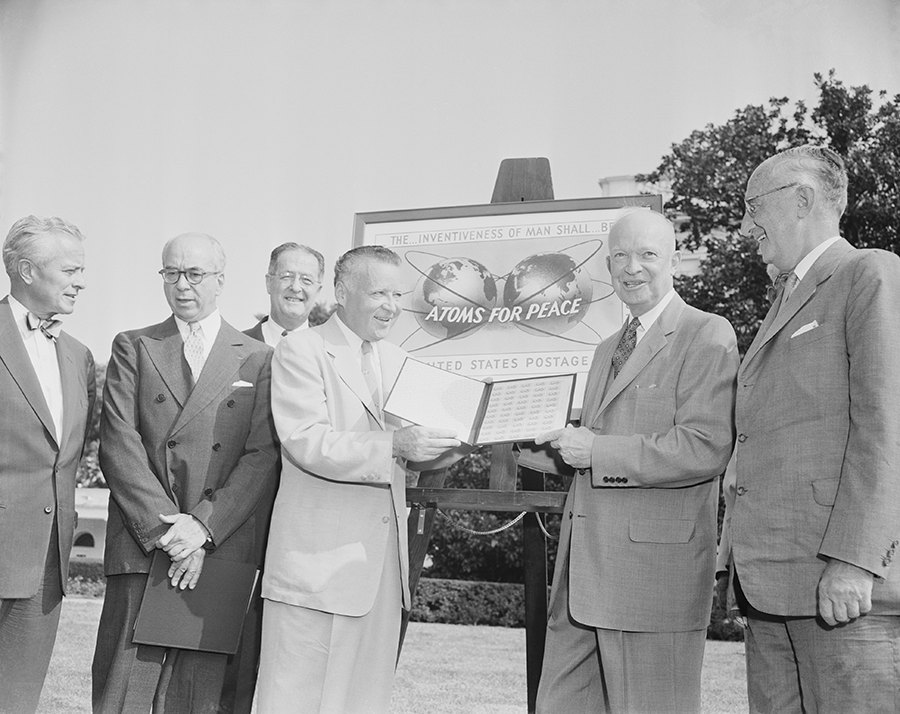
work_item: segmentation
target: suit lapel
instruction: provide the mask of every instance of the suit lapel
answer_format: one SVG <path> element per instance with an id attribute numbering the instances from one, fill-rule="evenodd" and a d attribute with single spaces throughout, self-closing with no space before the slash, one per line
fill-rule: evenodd
<path id="1" fill-rule="evenodd" d="M 155 334 L 143 338 L 144 345 L 160 377 L 180 406 L 184 406 L 191 390 L 186 378 L 183 360 L 183 341 L 173 317 L 169 317 L 166 321 L 160 324 Z"/>
<path id="2" fill-rule="evenodd" d="M 360 364 L 354 351 L 347 342 L 335 315 L 321 328 L 326 351 L 332 356 L 335 368 L 341 379 L 360 400 L 365 408 L 382 428 L 384 428 L 383 414 L 380 410 L 376 409 L 369 389 L 362 374 Z M 383 376 L 386 366 L 384 362 L 387 350 L 379 350 L 379 358 Z M 385 382 L 382 376 L 382 390 L 390 389 L 390 385 Z M 390 356 L 386 357 L 390 361 Z"/>
<path id="3" fill-rule="evenodd" d="M 223 320 L 216 339 L 202 369 L 199 379 L 188 397 L 183 410 L 176 421 L 172 433 L 174 434 L 212 402 L 229 384 L 229 380 L 238 373 L 244 356 L 241 350 L 243 346 L 243 335 Z"/>
<path id="4" fill-rule="evenodd" d="M 56 430 L 42 389 L 15 322 L 7 298 L 0 302 L 0 357 L 35 413 L 55 441 Z"/>
<path id="5" fill-rule="evenodd" d="M 654 323 L 639 342 L 625 364 L 604 395 L 596 416 L 603 412 L 611 402 L 618 395 L 635 380 L 657 353 L 661 351 L 668 343 L 668 336 L 676 329 L 679 318 L 685 305 L 682 299 L 676 294 Z M 606 368 L 607 376 L 610 368 Z"/>
<path id="6" fill-rule="evenodd" d="M 809 271 L 797 286 L 784 308 L 779 312 L 776 305 L 773 305 L 759 329 L 744 359 L 741 371 L 744 372 L 743 365 L 749 364 L 762 348 L 778 334 L 790 320 L 815 294 L 819 285 L 831 277 L 844 257 L 854 249 L 846 240 L 840 239 L 832 245 L 814 262 Z"/>

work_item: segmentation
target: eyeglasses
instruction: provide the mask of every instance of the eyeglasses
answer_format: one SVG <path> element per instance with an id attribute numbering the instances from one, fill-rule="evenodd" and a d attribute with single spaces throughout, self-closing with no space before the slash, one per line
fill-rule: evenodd
<path id="1" fill-rule="evenodd" d="M 195 285 L 201 283 L 206 277 L 219 274 L 222 271 L 211 271 L 207 272 L 196 269 L 180 270 L 172 268 L 164 268 L 157 272 L 162 276 L 164 281 L 169 284 L 174 284 L 178 282 L 181 275 L 184 275 L 189 284 Z"/>
<path id="2" fill-rule="evenodd" d="M 304 288 L 310 288 L 319 284 L 319 281 L 307 275 L 290 272 L 286 272 L 277 275 L 269 273 L 268 277 L 276 278 L 284 287 L 291 286 L 298 280 Z"/>
<path id="3" fill-rule="evenodd" d="M 746 212 L 752 217 L 758 209 L 758 206 L 753 205 L 753 203 L 763 197 L 780 191 L 792 187 L 799 185 L 798 181 L 789 184 L 783 185 L 765 192 L 756 195 L 750 198 L 744 200 Z"/>

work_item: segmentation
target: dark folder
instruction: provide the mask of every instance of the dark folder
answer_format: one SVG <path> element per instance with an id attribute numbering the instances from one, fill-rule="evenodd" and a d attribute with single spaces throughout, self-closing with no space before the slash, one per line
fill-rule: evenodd
<path id="1" fill-rule="evenodd" d="M 195 589 L 177 589 L 171 585 L 167 574 L 171 561 L 164 551 L 156 551 L 153 556 L 151 567 L 139 613 L 135 623 L 133 643 L 232 654 L 236 652 L 240 638 L 242 626 L 258 576 L 257 566 L 251 564 L 206 557 Z"/>

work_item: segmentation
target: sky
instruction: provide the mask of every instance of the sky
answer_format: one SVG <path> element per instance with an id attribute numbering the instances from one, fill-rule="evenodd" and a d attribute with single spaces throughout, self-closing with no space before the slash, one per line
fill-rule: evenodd
<path id="1" fill-rule="evenodd" d="M 834 68 L 845 83 L 900 94 L 900 0 L 631 0 L 154 0 L 0 0 L 0 236 L 22 215 L 58 215 L 76 224 L 86 236 L 87 287 L 64 326 L 105 362 L 115 333 L 162 321 L 168 314 L 158 270 L 163 242 L 184 231 L 202 231 L 218 237 L 228 256 L 225 290 L 219 302 L 223 318 L 242 330 L 269 307 L 263 279 L 270 249 L 287 240 L 309 244 L 324 253 L 328 267 L 351 245 L 356 212 L 489 203 L 499 164 L 505 158 L 547 156 L 557 199 L 598 196 L 598 178 L 652 171 L 672 145 L 708 123 L 723 123 L 739 108 L 778 96 L 817 102 L 813 74 Z M 0 277 L 0 295 L 9 290 L 6 277 Z"/>

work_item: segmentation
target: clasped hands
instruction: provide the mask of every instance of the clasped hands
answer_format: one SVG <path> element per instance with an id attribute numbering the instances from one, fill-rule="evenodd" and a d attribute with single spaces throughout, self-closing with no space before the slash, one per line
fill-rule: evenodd
<path id="1" fill-rule="evenodd" d="M 409 426 L 393 431 L 393 455 L 411 462 L 427 462 L 439 457 L 449 450 L 461 446 L 461 441 L 455 438 L 455 432 L 450 430 L 416 426 Z"/>
<path id="2" fill-rule="evenodd" d="M 540 435 L 534 440 L 537 445 L 548 443 L 552 447 L 558 450 L 565 463 L 574 468 L 585 469 L 591 467 L 591 455 L 595 434 L 589 429 L 585 427 L 575 427 L 568 424 L 565 428 L 553 430 Z"/>
<path id="3" fill-rule="evenodd" d="M 199 579 L 206 553 L 203 546 L 206 542 L 207 533 L 201 524 L 190 514 L 180 513 L 171 516 L 159 515 L 160 522 L 170 524 L 170 528 L 157 541 L 156 547 L 165 551 L 172 561 L 168 573 L 173 587 L 194 589 Z"/>

